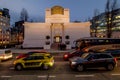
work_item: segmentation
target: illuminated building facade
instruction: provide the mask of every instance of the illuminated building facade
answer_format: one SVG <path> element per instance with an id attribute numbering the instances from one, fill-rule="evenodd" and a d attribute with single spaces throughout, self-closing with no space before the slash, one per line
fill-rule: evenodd
<path id="1" fill-rule="evenodd" d="M 101 13 L 100 15 L 93 17 L 92 21 L 91 19 L 91 25 L 92 23 L 90 32 L 92 37 L 107 37 L 107 29 L 106 25 L 107 25 L 105 17 L 105 13 Z M 120 38 L 120 9 L 118 9 L 114 10 L 114 12 L 115 14 L 113 22 L 114 25 L 112 27 L 112 36 L 110 37 L 115 38 Z"/>
<path id="2" fill-rule="evenodd" d="M 10 38 L 10 19 L 9 10 L 5 8 L 1 9 L 0 10 L 0 47 L 6 47 L 7 44 L 9 44 L 11 39 Z"/>
<path id="3" fill-rule="evenodd" d="M 67 49 L 72 49 L 70 48 L 74 47 L 74 40 L 84 37 L 90 37 L 90 22 L 81 22 L 77 23 L 73 22 L 70 22 L 70 16 L 69 9 L 61 7 L 62 6 L 54 6 L 51 8 L 47 8 L 45 14 L 46 12 L 45 17 L 45 23 L 35 22 L 37 23 L 33 22 L 25 22 L 24 25 L 24 41 L 22 46 L 24 47 L 22 48 L 27 48 L 31 47 L 35 48 L 36 47 L 43 47 L 44 49 L 57 48 L 61 44 L 65 44 Z"/>

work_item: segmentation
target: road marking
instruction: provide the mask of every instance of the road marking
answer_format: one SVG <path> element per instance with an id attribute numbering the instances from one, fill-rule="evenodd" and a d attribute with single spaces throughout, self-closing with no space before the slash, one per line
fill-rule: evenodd
<path id="1" fill-rule="evenodd" d="M 11 76 L 0 76 L 3 78 L 9 78 L 13 76 Z"/>
<path id="2" fill-rule="evenodd" d="M 50 76 L 48 77 L 54 78 L 57 76 Z"/>
<path id="3" fill-rule="evenodd" d="M 42 75 L 44 76 L 36 76 L 39 78 L 47 78 L 49 76 L 46 75 Z M 55 78 L 57 76 L 49 75 L 50 78 Z"/>
<path id="4" fill-rule="evenodd" d="M 36 76 L 39 78 L 46 78 L 47 76 L 48 75 L 45 75 L 41 76 Z"/>
<path id="5" fill-rule="evenodd" d="M 120 74 L 110 74 L 113 76 L 120 76 Z"/>
<path id="6" fill-rule="evenodd" d="M 1 63 L 2 65 L 6 64 L 4 65 L 11 65 L 11 62 L 7 63 Z"/>
<path id="7" fill-rule="evenodd" d="M 75 77 L 94 77 L 94 75 L 75 75 Z"/>
<path id="8" fill-rule="evenodd" d="M 14 67 L 10 67 L 9 69 L 14 70 Z"/>

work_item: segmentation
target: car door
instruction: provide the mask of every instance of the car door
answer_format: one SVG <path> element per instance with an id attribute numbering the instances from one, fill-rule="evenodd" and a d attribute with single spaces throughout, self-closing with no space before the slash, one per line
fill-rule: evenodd
<path id="1" fill-rule="evenodd" d="M 97 58 L 95 60 L 95 67 L 102 67 L 105 62 L 105 58 L 103 58 L 104 55 L 103 54 L 99 54 Z"/>
<path id="2" fill-rule="evenodd" d="M 108 64 L 110 60 L 111 61 L 110 57 L 111 58 L 109 55 L 105 54 L 100 54 L 100 57 L 98 63 L 99 61 L 99 67 L 103 67 L 106 66 L 107 62 Z"/>
<path id="3" fill-rule="evenodd" d="M 37 67 L 35 66 L 39 64 L 36 62 L 36 56 L 29 56 L 23 59 L 24 61 L 25 68 L 26 67 Z"/>
<path id="4" fill-rule="evenodd" d="M 45 60 L 44 56 L 35 56 L 35 60 L 36 60 L 34 64 L 35 67 L 41 67 L 41 66 L 45 61 Z"/>
<path id="5" fill-rule="evenodd" d="M 94 54 L 92 55 L 86 60 L 89 60 L 85 63 L 86 67 L 90 68 L 93 67 L 97 67 L 99 65 L 98 60 L 98 56 L 99 58 L 98 54 Z"/>

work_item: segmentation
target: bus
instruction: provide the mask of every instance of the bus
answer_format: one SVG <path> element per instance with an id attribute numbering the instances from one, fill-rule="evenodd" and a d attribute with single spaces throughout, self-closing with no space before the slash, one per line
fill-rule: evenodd
<path id="1" fill-rule="evenodd" d="M 111 47 L 115 47 L 120 48 L 120 38 L 104 38 L 90 37 L 84 37 L 86 38 L 81 38 L 75 41 L 75 45 L 76 49 L 78 49 L 82 50 L 88 47 L 96 46 L 100 47 L 98 46 L 102 45 L 106 47 L 105 45 L 110 45 Z"/>

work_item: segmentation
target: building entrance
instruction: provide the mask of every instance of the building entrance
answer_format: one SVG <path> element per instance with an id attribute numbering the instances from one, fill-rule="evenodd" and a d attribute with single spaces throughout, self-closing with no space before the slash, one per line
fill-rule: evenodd
<path id="1" fill-rule="evenodd" d="M 63 23 L 52 23 L 51 26 L 51 41 L 52 45 L 51 43 L 51 48 L 58 49 L 59 49 L 59 45 L 63 43 L 64 43 L 64 27 Z"/>
<path id="2" fill-rule="evenodd" d="M 61 43 L 62 41 L 62 37 L 60 36 L 55 36 L 54 39 L 54 43 Z"/>
<path id="3" fill-rule="evenodd" d="M 62 43 L 64 40 L 64 25 L 61 23 L 52 23 L 51 26 L 51 40 L 52 44 L 57 43 Z"/>

